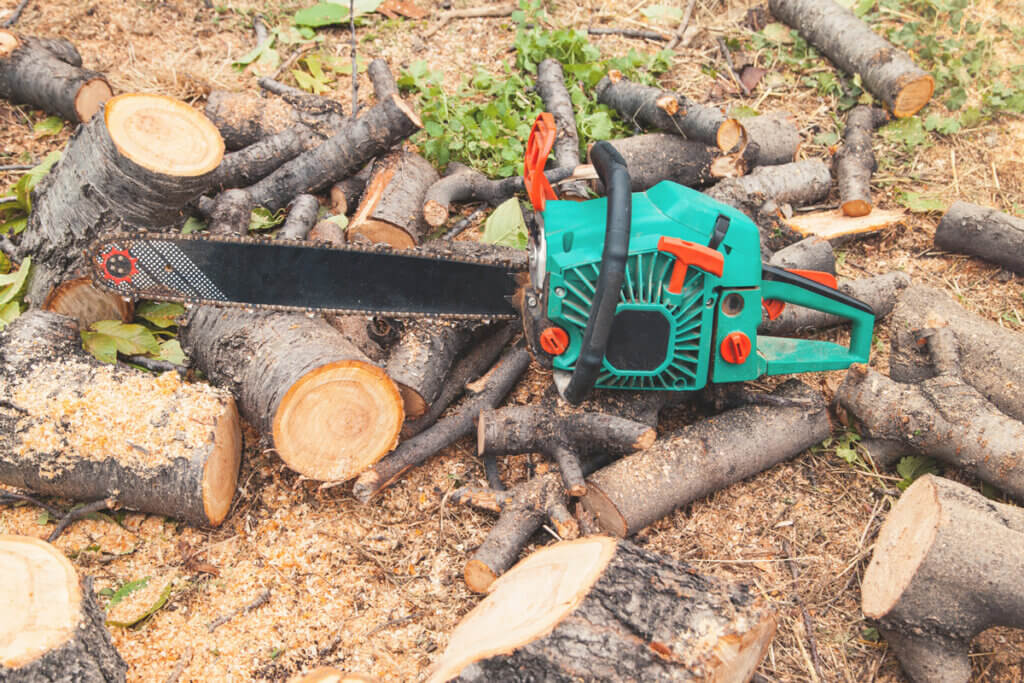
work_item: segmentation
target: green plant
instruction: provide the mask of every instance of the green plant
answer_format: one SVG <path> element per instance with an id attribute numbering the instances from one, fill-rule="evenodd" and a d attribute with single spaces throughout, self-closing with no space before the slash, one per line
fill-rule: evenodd
<path id="1" fill-rule="evenodd" d="M 851 429 L 847 428 L 843 433 L 829 437 L 823 441 L 819 448 L 826 452 L 834 455 L 850 465 L 863 469 L 869 469 L 867 462 L 861 455 L 865 452 L 860 444 L 861 436 Z"/>
<path id="2" fill-rule="evenodd" d="M 184 307 L 177 303 L 144 301 L 136 308 L 136 317 L 141 323 L 125 323 L 115 320 L 97 321 L 81 332 L 83 347 L 101 362 L 116 364 L 118 353 L 125 355 L 140 355 L 177 364 L 184 364 L 185 357 L 176 335 L 177 320 L 184 312 Z"/>
<path id="3" fill-rule="evenodd" d="M 55 151 L 48 154 L 42 162 L 27 172 L 13 185 L 8 190 L 8 194 L 0 198 L 0 234 L 12 233 L 17 234 L 23 231 L 27 224 L 27 217 L 31 210 L 31 192 L 41 180 L 59 160 L 61 156 L 61 151 Z"/>
<path id="4" fill-rule="evenodd" d="M 896 484 L 900 490 L 904 490 L 910 486 L 915 480 L 927 474 L 936 473 L 938 470 L 937 462 L 933 459 L 927 456 L 907 456 L 902 458 L 897 465 L 897 473 L 903 478 Z"/>

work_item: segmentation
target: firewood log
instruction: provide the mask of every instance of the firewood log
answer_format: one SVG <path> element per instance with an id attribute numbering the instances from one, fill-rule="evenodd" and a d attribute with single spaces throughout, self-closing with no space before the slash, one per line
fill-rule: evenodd
<path id="1" fill-rule="evenodd" d="M 774 112 L 763 115 L 740 119 L 730 118 L 723 123 L 718 134 L 719 145 L 726 151 L 741 150 L 749 146 L 754 146 L 754 152 L 749 155 L 751 165 L 775 165 L 795 162 L 802 140 L 793 115 L 787 112 Z"/>
<path id="2" fill-rule="evenodd" d="M 0 679 L 7 681 L 71 681 L 124 682 L 127 666 L 114 646 L 104 623 L 105 615 L 97 605 L 93 593 L 91 576 L 80 582 L 74 566 L 59 550 L 47 542 L 27 536 L 0 535 L 0 671 Z"/>
<path id="3" fill-rule="evenodd" d="M 915 285 L 905 290 L 898 299 L 890 321 L 891 338 L 890 375 L 896 382 L 917 383 L 936 375 L 927 347 L 919 344 L 920 337 L 914 331 L 945 325 L 952 331 L 957 341 L 961 377 L 1004 413 L 1024 423 L 1024 353 L 1024 336 L 967 311 L 944 292 L 930 287 Z"/>
<path id="4" fill-rule="evenodd" d="M 100 319 L 129 318 L 132 310 L 118 295 L 92 288 L 83 253 L 92 240 L 109 231 L 127 227 L 165 230 L 184 222 L 186 206 L 210 188 L 212 179 L 225 147 L 216 129 L 201 113 L 174 99 L 157 95 L 125 94 L 107 101 L 102 116 L 95 116 L 75 132 L 61 160 L 35 188 L 32 213 L 18 249 L 22 258 L 31 254 L 33 266 L 25 296 L 26 302 L 75 317 L 84 325 Z"/>
<path id="5" fill-rule="evenodd" d="M 374 243 L 386 243 L 400 249 L 411 248 L 421 243 L 430 229 L 423 216 L 422 208 L 427 189 L 439 179 L 438 173 L 428 161 L 414 152 L 406 150 L 395 150 L 379 158 L 374 162 L 371 176 L 363 192 L 360 203 L 348 227 L 348 240 L 353 241 L 360 237 Z"/>
<path id="6" fill-rule="evenodd" d="M 865 89 L 880 100 L 898 118 L 912 116 L 928 102 L 934 92 L 934 78 L 915 65 L 907 53 L 897 48 L 876 33 L 850 10 L 830 0 L 769 0 L 769 7 L 775 17 L 798 30 L 803 37 L 841 69 L 850 74 L 859 74 Z"/>
<path id="7" fill-rule="evenodd" d="M 835 275 L 835 255 L 831 243 L 826 239 L 816 236 L 812 236 L 788 246 L 774 253 L 769 260 L 769 264 L 785 268 L 820 271 Z"/>
<path id="8" fill-rule="evenodd" d="M 384 369 L 397 385 L 402 395 L 407 419 L 416 419 L 424 415 L 441 392 L 448 374 L 457 357 L 470 341 L 473 323 L 462 321 L 424 320 L 407 321 L 399 340 L 392 349 Z"/>
<path id="9" fill-rule="evenodd" d="M 924 345 L 929 351 L 938 375 L 915 384 L 900 384 L 863 366 L 852 366 L 836 394 L 837 400 L 853 419 L 861 434 L 870 439 L 902 444 L 907 452 L 927 454 L 951 465 L 965 469 L 984 481 L 1024 502 L 1024 423 L 1002 413 L 977 390 L 962 379 L 956 337 L 949 327 L 918 331 Z"/>
<path id="10" fill-rule="evenodd" d="M 1024 509 L 995 502 L 961 484 L 928 474 L 913 483 L 898 499 L 881 529 L 862 583 L 862 609 L 866 617 L 877 620 L 879 631 L 897 655 L 905 673 L 913 681 L 921 683 L 965 683 L 971 679 L 970 642 L 979 632 L 994 626 L 1024 627 Z"/>
<path id="11" fill-rule="evenodd" d="M 848 216 L 864 216 L 871 212 L 873 205 L 870 189 L 870 179 L 877 166 L 872 147 L 872 140 L 874 129 L 889 120 L 889 115 L 883 109 L 860 105 L 853 108 L 848 115 L 843 137 L 843 144 L 834 157 L 834 161 L 840 197 L 841 211 Z"/>
<path id="12" fill-rule="evenodd" d="M 945 250 L 973 255 L 1017 273 L 1024 275 L 1024 219 L 1014 217 L 990 208 L 958 201 L 949 208 L 937 227 L 934 239 L 936 246 Z"/>
<path id="13" fill-rule="evenodd" d="M 741 154 L 725 155 L 716 147 L 712 147 L 700 142 L 665 133 L 650 133 L 627 138 L 608 141 L 623 157 L 627 164 L 633 193 L 645 191 L 663 180 L 669 180 L 689 187 L 700 188 L 712 185 L 721 179 L 742 176 L 747 172 L 748 162 Z M 600 181 L 595 181 L 597 194 L 604 195 L 604 188 Z"/>
<path id="14" fill-rule="evenodd" d="M 316 222 L 320 207 L 319 201 L 315 196 L 307 194 L 299 194 L 289 206 L 287 217 L 278 234 L 279 239 L 298 240 L 304 240 Z"/>
<path id="15" fill-rule="evenodd" d="M 352 214 L 358 206 L 373 169 L 373 163 L 370 162 L 354 175 L 336 182 L 330 189 L 329 195 L 330 199 L 330 210 L 334 215 L 343 216 Z"/>
<path id="16" fill-rule="evenodd" d="M 555 167 L 571 170 L 576 168 L 579 164 L 580 145 L 572 103 L 565 85 L 564 72 L 561 64 L 555 59 L 549 58 L 542 61 L 537 67 L 537 89 L 546 110 L 552 114 L 556 125 L 557 133 L 554 145 Z M 589 196 L 586 184 L 581 181 L 570 181 L 560 188 L 561 198 L 582 200 Z"/>
<path id="17" fill-rule="evenodd" d="M 77 124 L 91 119 L 114 94 L 103 74 L 82 68 L 82 59 L 72 44 L 62 39 L 42 39 L 25 36 L 0 28 L 0 96 L 15 104 L 28 104 Z"/>
<path id="18" fill-rule="evenodd" d="M 827 196 L 832 184 L 831 174 L 826 164 L 815 158 L 789 164 L 758 167 L 745 176 L 722 180 L 704 193 L 709 196 L 739 209 L 752 216 L 756 216 L 765 203 L 771 201 L 778 205 L 787 204 L 799 205 L 815 203 Z"/>
<path id="19" fill-rule="evenodd" d="M 183 383 L 175 372 L 156 376 L 119 365 L 102 364 L 82 350 L 77 326 L 71 318 L 37 310 L 20 316 L 0 334 L 0 482 L 84 502 L 114 497 L 125 507 L 181 519 L 193 525 L 216 526 L 226 517 L 235 489 L 241 449 L 240 427 L 235 404 L 229 394 L 206 385 Z"/>
<path id="20" fill-rule="evenodd" d="M 225 155 L 216 171 L 213 185 L 221 189 L 246 187 L 255 183 L 298 155 L 314 146 L 322 139 L 306 126 L 295 125 L 263 138 L 243 148 Z"/>
<path id="21" fill-rule="evenodd" d="M 743 406 L 686 427 L 657 441 L 650 448 L 612 463 L 589 477 L 582 503 L 605 532 L 622 537 L 630 536 L 679 507 L 791 458 L 827 437 L 832 430 L 824 401 L 820 393 L 795 380 L 789 380 L 772 394 L 792 401 L 792 406 Z"/>
<path id="22" fill-rule="evenodd" d="M 768 650 L 776 628 L 775 616 L 748 587 L 697 573 L 689 567 L 625 542 L 600 535 L 552 545 L 536 552 L 494 583 L 488 596 L 461 621 L 452 634 L 447 649 L 430 670 L 429 683 L 458 679 L 464 681 L 534 680 L 689 680 L 748 681 Z"/>
<path id="23" fill-rule="evenodd" d="M 183 348 L 214 384 L 227 388 L 237 397 L 241 414 L 264 433 L 272 436 L 274 448 L 289 467 L 309 478 L 326 481 L 342 481 L 357 475 L 394 448 L 403 420 L 403 403 L 395 383 L 350 342 L 320 318 L 269 311 L 245 311 L 198 306 L 191 310 L 180 334 Z"/>
<path id="24" fill-rule="evenodd" d="M 355 173 L 369 161 L 410 136 L 423 126 L 416 113 L 395 94 L 388 98 L 368 109 L 354 121 L 349 120 L 340 130 L 317 146 L 287 162 L 267 176 L 248 188 L 257 205 L 276 211 L 289 203 L 298 193 L 314 194 L 326 189 L 339 180 Z"/>

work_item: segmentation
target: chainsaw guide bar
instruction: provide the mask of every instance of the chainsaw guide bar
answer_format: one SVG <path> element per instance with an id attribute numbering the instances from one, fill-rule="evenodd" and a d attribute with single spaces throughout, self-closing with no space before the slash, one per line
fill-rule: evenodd
<path id="1" fill-rule="evenodd" d="M 398 250 L 382 245 L 348 245 L 340 247 L 323 243 L 201 234 L 190 235 L 137 232 L 111 234 L 93 243 L 87 252 L 95 285 L 129 299 L 143 299 L 267 310 L 458 319 L 513 319 L 518 317 L 508 300 L 514 293 L 516 265 L 480 261 L 460 255 L 432 255 L 425 251 Z"/>

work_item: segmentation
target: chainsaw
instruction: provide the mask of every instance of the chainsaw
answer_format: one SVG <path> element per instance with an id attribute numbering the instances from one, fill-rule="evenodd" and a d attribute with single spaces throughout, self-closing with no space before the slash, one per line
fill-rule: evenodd
<path id="1" fill-rule="evenodd" d="M 359 245 L 341 247 L 268 239 L 137 232 L 109 235 L 92 244 L 88 253 L 95 283 L 126 298 L 277 309 L 382 315 L 491 319 L 522 316 L 525 336 L 536 360 L 553 370 L 555 385 L 566 400 L 578 404 L 593 388 L 695 391 L 711 383 L 739 382 L 769 375 L 840 369 L 868 361 L 874 316 L 870 306 L 837 290 L 835 278 L 824 272 L 789 270 L 761 263 L 759 229 L 745 214 L 694 190 L 665 180 L 644 192 L 632 193 L 626 163 L 609 142 L 593 145 L 590 158 L 608 196 L 581 202 L 558 200 L 543 170 L 557 133 L 552 115 L 543 113 L 531 128 L 524 166 L 524 183 L 534 211 L 528 222 L 528 279 L 501 264 Z M 763 309 L 775 318 L 787 303 L 824 311 L 852 321 L 849 346 L 831 342 L 757 335 Z"/>

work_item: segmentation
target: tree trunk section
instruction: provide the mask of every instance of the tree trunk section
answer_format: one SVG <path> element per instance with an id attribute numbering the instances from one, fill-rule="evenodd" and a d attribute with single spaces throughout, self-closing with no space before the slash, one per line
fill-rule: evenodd
<path id="1" fill-rule="evenodd" d="M 751 165 L 771 165 L 786 164 L 794 162 L 802 142 L 800 134 L 792 114 L 785 112 L 776 112 L 742 119 L 729 119 L 722 124 L 719 133 L 720 146 L 726 150 L 743 150 L 749 147 L 754 147 L 754 151 L 749 154 Z"/>
<path id="2" fill-rule="evenodd" d="M 553 115 L 557 131 L 554 147 L 555 167 L 573 170 L 579 165 L 579 153 L 580 145 L 572 103 L 565 85 L 563 67 L 556 59 L 549 58 L 542 61 L 537 67 L 537 88 L 545 109 Z M 581 181 L 571 181 L 561 188 L 561 198 L 581 200 L 589 196 L 586 185 Z"/>
<path id="3" fill-rule="evenodd" d="M 207 385 L 183 383 L 176 372 L 155 376 L 118 365 L 102 364 L 83 351 L 76 324 L 67 317 L 41 311 L 23 314 L 0 333 L 0 397 L 0 482 L 84 502 L 114 497 L 127 508 L 168 516 L 201 526 L 218 526 L 227 515 L 235 489 L 241 449 L 240 427 L 234 400 L 227 394 Z"/>
<path id="4" fill-rule="evenodd" d="M 881 529 L 862 586 L 862 608 L 866 617 L 878 620 L 879 629 L 897 655 L 905 672 L 913 682 L 964 683 L 971 679 L 970 642 L 974 636 L 993 625 L 1024 628 L 1024 509 L 997 503 L 956 482 L 926 474 L 902 494 Z"/>
<path id="5" fill-rule="evenodd" d="M 228 150 L 241 150 L 284 131 L 297 123 L 297 118 L 293 110 L 283 101 L 273 98 L 256 97 L 252 93 L 215 90 L 208 95 L 204 113 L 220 132 Z"/>
<path id="6" fill-rule="evenodd" d="M 949 208 L 937 227 L 934 239 L 936 246 L 944 250 L 969 254 L 991 262 L 1024 276 L 1024 219 L 1017 218 L 990 208 L 958 201 Z"/>
<path id="7" fill-rule="evenodd" d="M 836 172 L 842 212 L 848 216 L 865 216 L 871 212 L 873 205 L 870 188 L 870 179 L 877 166 L 872 147 L 873 132 L 876 128 L 890 119 L 884 110 L 864 105 L 859 105 L 850 111 L 843 136 L 843 145 L 835 155 L 833 162 Z"/>
<path id="8" fill-rule="evenodd" d="M 859 74 L 865 89 L 880 100 L 898 118 L 912 116 L 928 102 L 934 92 L 934 78 L 915 65 L 907 53 L 897 48 L 876 33 L 849 10 L 830 0 L 769 0 L 769 7 L 774 16 L 797 29 L 802 36 L 841 69 L 849 74 Z"/>
<path id="9" fill-rule="evenodd" d="M 448 648 L 431 669 L 429 683 L 449 680 L 472 681 L 526 680 L 561 681 L 594 680 L 678 681 L 705 680 L 747 682 L 767 652 L 775 631 L 775 617 L 747 587 L 694 572 L 687 566 L 608 537 L 594 536 L 549 546 L 534 553 L 493 584 L 490 594 L 458 624 L 449 641 Z"/>
<path id="10" fill-rule="evenodd" d="M 917 383 L 936 375 L 927 348 L 920 345 L 917 330 L 945 325 L 954 333 L 957 342 L 961 377 L 1004 413 L 1024 423 L 1024 353 L 1024 336 L 967 311 L 941 290 L 915 284 L 903 292 L 894 308 L 890 324 L 891 336 L 890 377 L 898 382 Z"/>
<path id="11" fill-rule="evenodd" d="M 193 308 L 180 332 L 183 348 L 213 383 L 229 389 L 237 399 L 242 416 L 266 434 L 271 435 L 276 451 L 290 468 L 314 480 L 336 481 L 349 479 L 372 465 L 395 446 L 403 418 L 402 399 L 396 386 L 379 367 L 372 364 L 356 347 L 320 318 L 266 311 L 248 312 L 200 306 Z"/>
<path id="12" fill-rule="evenodd" d="M 103 74 L 81 68 L 82 61 L 73 45 L 64 40 L 43 40 L 17 34 L 0 28 L 0 96 L 15 104 L 27 104 L 59 116 L 76 124 L 90 120 L 114 94 Z"/>
<path id="13" fill-rule="evenodd" d="M 104 623 L 104 612 L 96 605 L 90 577 L 80 582 L 74 566 L 58 549 L 42 540 L 26 536 L 0 535 L 0 659 L 0 679 L 8 681 L 28 681 L 44 683 L 63 681 L 83 681 L 112 683 L 125 681 L 126 665 L 115 648 Z"/>
<path id="14" fill-rule="evenodd" d="M 380 155 L 421 128 L 420 118 L 396 94 L 368 110 L 356 120 L 348 122 L 332 136 L 314 148 L 285 163 L 268 176 L 248 188 L 257 204 L 275 211 L 285 206 L 297 195 L 303 193 L 315 194 L 330 187 L 334 183 L 355 173 L 370 160 Z"/>
<path id="15" fill-rule="evenodd" d="M 379 102 L 398 93 L 397 84 L 386 60 L 380 58 L 376 58 L 371 61 L 367 68 L 367 74 L 373 86 L 375 99 Z"/>
<path id="16" fill-rule="evenodd" d="M 85 325 L 99 319 L 131 316 L 129 310 L 118 295 L 94 289 L 88 282 L 88 266 L 82 254 L 94 239 L 109 231 L 126 227 L 165 230 L 184 222 L 186 206 L 209 189 L 224 149 L 219 133 L 201 113 L 172 98 L 153 95 L 121 95 L 106 102 L 103 115 L 94 117 L 74 133 L 60 162 L 42 179 L 33 194 L 33 209 L 19 247 L 21 257 L 32 255 L 32 269 L 24 298 L 28 303 L 76 317 Z M 88 286 L 87 294 L 76 290 Z"/>
<path id="17" fill-rule="evenodd" d="M 622 537 L 630 536 L 679 507 L 789 459 L 829 436 L 831 428 L 824 400 L 819 393 L 796 380 L 789 380 L 772 394 L 778 397 L 801 400 L 805 405 L 781 406 L 743 406 L 683 428 L 674 434 L 656 441 L 651 448 L 620 460 L 598 471 L 587 480 L 587 493 L 581 501 L 606 533 Z"/>
<path id="18" fill-rule="evenodd" d="M 787 204 L 798 205 L 811 204 L 826 198 L 831 188 L 832 178 L 827 165 L 816 159 L 787 164 L 758 167 L 745 176 L 723 180 L 705 192 L 708 196 L 737 208 L 755 217 L 765 203 L 771 201 L 778 205 Z"/>
<path id="19" fill-rule="evenodd" d="M 429 227 L 423 216 L 422 207 L 428 188 L 439 179 L 438 173 L 428 161 L 416 153 L 404 150 L 396 150 L 374 162 L 372 175 L 363 192 L 361 201 L 349 225 L 348 237 L 351 242 L 362 238 L 373 243 L 385 243 L 400 249 L 408 249 L 420 244 L 426 237 Z"/>
<path id="20" fill-rule="evenodd" d="M 742 176 L 747 172 L 747 162 L 741 155 L 723 155 L 719 149 L 700 142 L 665 133 L 654 133 L 609 141 L 623 157 L 627 164 L 633 193 L 645 191 L 663 180 L 669 180 L 689 187 L 700 188 L 712 185 L 721 179 Z M 603 195 L 604 187 L 597 181 L 597 193 Z"/>

